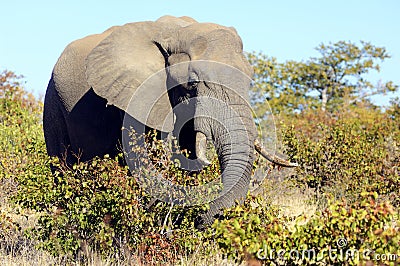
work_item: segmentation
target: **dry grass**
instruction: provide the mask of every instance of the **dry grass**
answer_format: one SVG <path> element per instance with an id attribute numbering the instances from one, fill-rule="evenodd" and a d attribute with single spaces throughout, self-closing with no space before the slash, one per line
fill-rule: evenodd
<path id="1" fill-rule="evenodd" d="M 262 182 L 261 186 L 252 192 L 254 194 L 261 194 L 273 205 L 278 206 L 283 216 L 294 218 L 303 215 L 309 217 L 313 215 L 317 209 L 317 204 L 315 201 L 315 194 L 314 190 L 304 187 L 294 186 L 292 181 L 287 181 L 289 176 L 293 174 L 294 169 L 288 168 L 281 169 L 274 169 L 270 171 Z"/>
<path id="2" fill-rule="evenodd" d="M 74 265 L 103 266 L 115 265 L 117 266 L 146 265 L 140 263 L 134 259 L 129 260 L 114 258 L 103 258 L 95 253 L 91 253 L 85 263 L 73 262 L 67 262 L 67 258 L 62 256 L 54 257 L 42 250 L 37 250 L 32 242 L 26 239 L 15 244 L 13 241 L 2 241 L 0 248 L 0 265 L 21 266 L 34 266 L 39 265 L 43 266 Z M 169 265 L 191 266 L 195 265 L 202 266 L 233 266 L 238 265 L 243 266 L 247 265 L 247 262 L 243 262 L 242 264 L 238 264 L 223 257 L 222 253 L 214 256 L 210 256 L 203 254 L 200 250 L 189 256 L 185 256 L 179 259 L 175 263 Z M 159 265 L 161 264 L 154 263 L 154 265 Z"/>

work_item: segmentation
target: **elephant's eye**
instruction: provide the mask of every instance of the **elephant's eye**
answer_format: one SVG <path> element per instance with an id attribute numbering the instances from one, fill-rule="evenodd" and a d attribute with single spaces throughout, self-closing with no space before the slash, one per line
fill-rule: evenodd
<path id="1" fill-rule="evenodd" d="M 199 81 L 195 80 L 191 81 L 189 81 L 187 85 L 187 89 L 189 90 L 196 89 L 199 83 Z"/>
<path id="2" fill-rule="evenodd" d="M 195 72 L 191 72 L 189 78 L 189 80 L 187 84 L 187 89 L 189 90 L 196 89 L 200 81 L 199 82 L 199 78 L 198 76 Z"/>

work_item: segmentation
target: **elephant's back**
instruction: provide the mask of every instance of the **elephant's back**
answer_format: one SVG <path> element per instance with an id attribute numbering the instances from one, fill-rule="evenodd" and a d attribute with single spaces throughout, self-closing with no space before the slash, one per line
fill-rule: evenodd
<path id="1" fill-rule="evenodd" d="M 86 81 L 85 66 L 85 60 L 88 55 L 103 39 L 110 35 L 113 31 L 120 26 L 114 26 L 100 34 L 90 35 L 72 42 L 66 47 L 60 56 L 53 70 L 53 77 L 56 90 L 68 113 L 72 110 L 78 101 L 89 91 L 90 87 Z"/>

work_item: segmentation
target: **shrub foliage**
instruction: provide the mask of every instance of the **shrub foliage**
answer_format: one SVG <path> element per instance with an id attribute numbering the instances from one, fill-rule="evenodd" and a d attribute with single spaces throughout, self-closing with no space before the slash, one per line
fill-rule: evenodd
<path id="1" fill-rule="evenodd" d="M 353 265 L 358 265 L 363 261 L 374 260 L 376 254 L 397 254 L 400 237 L 400 230 L 392 225 L 395 218 L 395 212 L 389 202 L 377 203 L 378 193 L 362 192 L 360 200 L 350 204 L 344 199 L 337 201 L 329 202 L 329 207 L 316 213 L 312 217 L 300 216 L 292 223 L 285 217 L 280 216 L 278 209 L 269 207 L 259 198 L 248 198 L 244 205 L 229 209 L 225 213 L 227 219 L 214 223 L 213 227 L 215 231 L 213 235 L 222 250 L 232 258 L 240 260 L 250 256 L 264 261 L 269 264 L 273 263 L 285 265 L 313 265 L 317 264 L 332 265 L 342 265 L 346 263 Z"/>
<path id="2" fill-rule="evenodd" d="M 296 174 L 290 178 L 316 189 L 317 195 L 328 193 L 339 199 L 344 197 L 350 200 L 357 200 L 363 191 L 377 192 L 381 197 L 391 201 L 395 206 L 399 207 L 400 181 L 400 133 L 398 124 L 385 114 L 371 110 L 354 110 L 354 112 L 340 114 L 336 117 L 328 116 L 324 113 L 307 113 L 296 119 L 296 125 L 285 126 L 283 139 L 288 154 L 293 160 L 298 161 L 301 166 L 297 168 Z"/>
<path id="3" fill-rule="evenodd" d="M 219 252 L 238 261 L 255 257 L 266 264 L 309 264 L 357 265 L 377 258 L 374 254 L 395 254 L 400 244 L 399 219 L 399 198 L 400 130 L 396 104 L 385 113 L 366 106 L 356 106 L 348 112 L 340 112 L 333 114 L 304 112 L 298 115 L 284 118 L 281 128 L 286 151 L 292 161 L 298 162 L 300 166 L 287 178 L 294 186 L 307 187 L 315 190 L 315 201 L 319 203 L 317 212 L 294 217 L 285 215 L 281 208 L 260 195 L 249 195 L 244 203 L 223 211 L 225 216 L 204 231 L 198 231 L 194 225 L 195 218 L 208 206 L 186 207 L 160 201 L 154 201 L 138 183 L 137 175 L 118 163 L 123 158 L 97 158 L 91 161 L 68 167 L 57 159 L 47 157 L 41 125 L 42 103 L 23 90 L 17 77 L 11 72 L 2 72 L 0 82 L 0 199 L 2 203 L 11 198 L 17 208 L 34 209 L 40 218 L 37 224 L 24 233 L 37 241 L 37 247 L 48 250 L 54 254 L 67 254 L 71 260 L 84 259 L 91 251 L 105 255 L 111 253 L 146 264 L 176 263 L 180 256 L 186 256 L 196 250 L 208 256 L 214 252 Z M 181 171 L 169 157 L 162 157 L 165 163 L 160 167 L 164 177 L 174 182 L 184 184 L 197 184 L 215 179 L 218 175 L 218 164 L 214 164 L 197 176 Z M 0 237 L 6 237 L 11 232 L 20 230 L 19 224 L 3 208 L 0 214 Z M 156 156 L 163 156 L 166 148 L 163 143 L 158 143 L 151 152 Z M 49 167 L 51 163 L 58 166 L 58 172 L 53 176 Z M 336 252 L 336 256 L 329 256 L 329 252 Z M 382 261 L 389 264 L 395 261 Z"/>

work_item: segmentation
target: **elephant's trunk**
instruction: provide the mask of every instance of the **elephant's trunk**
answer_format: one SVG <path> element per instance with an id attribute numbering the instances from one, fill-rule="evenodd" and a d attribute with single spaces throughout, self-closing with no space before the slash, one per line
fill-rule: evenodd
<path id="1" fill-rule="evenodd" d="M 223 188 L 218 197 L 210 202 L 210 209 L 202 217 L 203 223 L 208 224 L 212 223 L 216 217 L 222 213 L 221 209 L 233 206 L 236 201 L 241 202 L 244 200 L 247 193 L 250 181 L 251 171 L 254 159 L 254 155 L 255 127 L 250 110 L 246 104 L 224 105 L 210 100 L 206 105 L 214 102 L 218 107 L 208 108 L 208 110 L 214 110 L 212 119 L 209 117 L 202 118 L 198 116 L 195 120 L 195 129 L 212 138 L 219 160 L 221 168 Z M 203 110 L 204 105 L 200 102 L 197 106 L 197 114 Z M 204 130 L 208 125 L 209 131 Z"/>
<path id="2" fill-rule="evenodd" d="M 214 200 L 210 203 L 210 209 L 203 217 L 205 224 L 210 223 L 220 214 L 222 208 L 230 207 L 234 205 L 235 201 L 242 202 L 245 198 L 248 190 L 250 179 L 252 166 L 254 159 L 254 149 L 253 142 L 248 139 L 248 134 L 239 129 L 231 129 L 230 133 L 231 137 L 228 135 L 221 136 L 215 141 L 221 167 L 222 177 L 223 189 L 219 197 Z M 231 139 L 235 137 L 235 141 Z"/>

